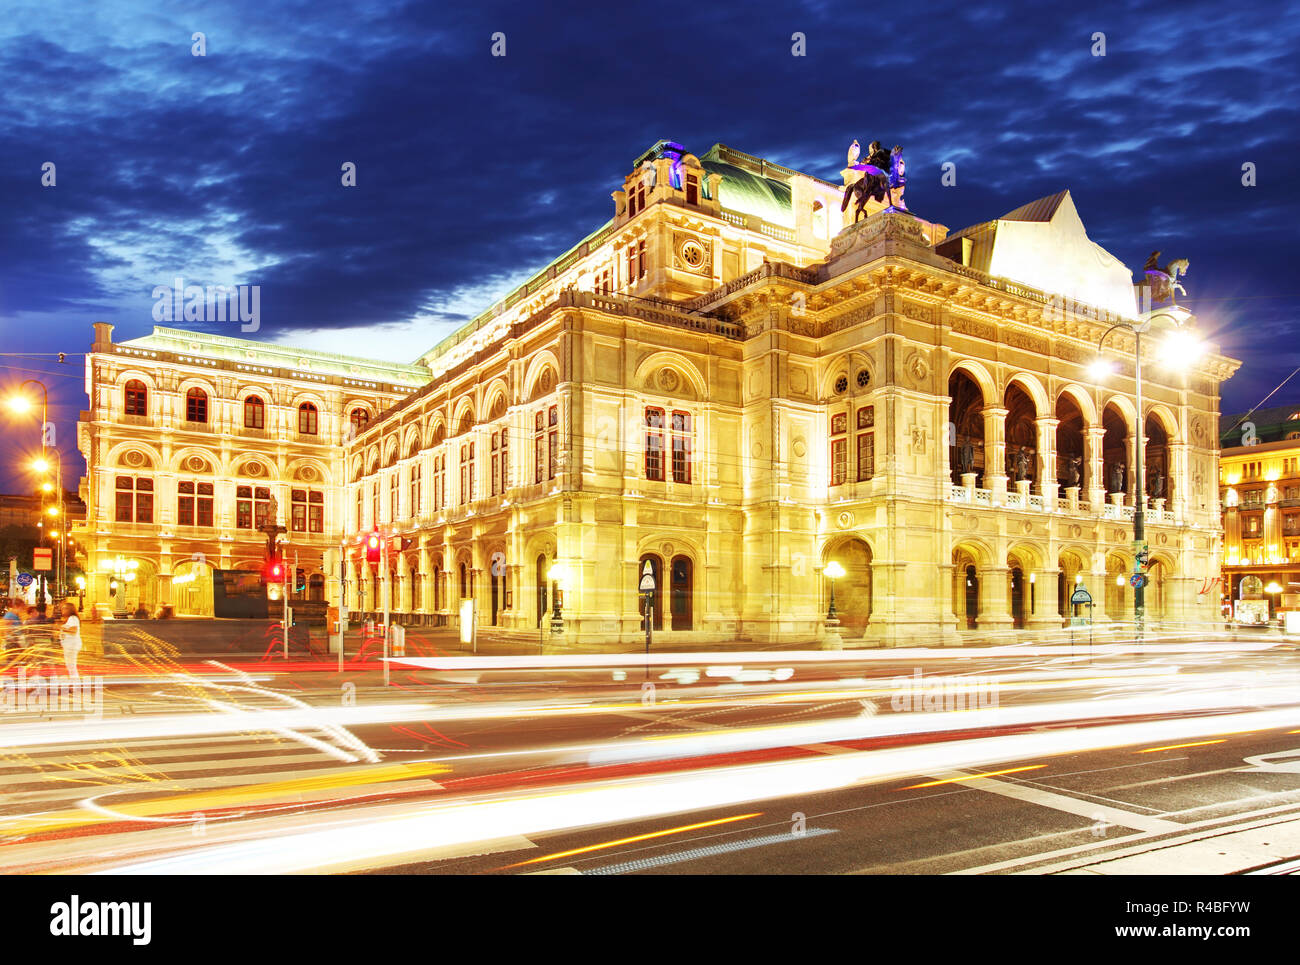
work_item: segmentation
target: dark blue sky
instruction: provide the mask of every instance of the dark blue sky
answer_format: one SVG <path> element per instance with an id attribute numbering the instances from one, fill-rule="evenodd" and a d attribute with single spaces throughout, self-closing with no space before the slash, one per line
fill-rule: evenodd
<path id="1" fill-rule="evenodd" d="M 28 376 L 48 377 L 63 440 L 71 447 L 92 320 L 112 321 L 119 341 L 149 331 L 155 284 L 260 284 L 262 328 L 254 337 L 407 362 L 609 217 L 613 191 L 639 152 L 665 136 L 700 154 L 717 141 L 835 181 L 852 138 L 905 145 L 911 209 L 956 230 L 1069 186 L 1091 237 L 1136 268 L 1154 247 L 1192 262 L 1185 284 L 1203 324 L 1245 367 L 1225 388 L 1225 412 L 1249 408 L 1300 362 L 1300 282 L 1296 282 L 1298 26 L 1287 5 L 1201 3 L 1051 5 L 794 3 L 603 5 L 220 2 L 159 5 L 43 0 L 8 5 L 0 26 L 0 211 L 0 352 L 68 355 L 67 363 L 0 357 L 0 388 Z M 2 491 L 28 488 L 12 471 L 15 432 L 34 435 L 34 427 L 4 423 Z M 357 188 L 339 184 L 344 161 L 357 164 Z M 944 162 L 957 164 L 957 185 L 939 185 Z M 206 34 L 207 56 L 191 55 L 193 32 Z M 57 186 L 40 185 L 46 161 L 56 163 Z M 806 36 L 806 57 L 791 56 L 793 33 Z M 495 32 L 505 33 L 506 57 L 491 56 Z M 1247 161 L 1257 168 L 1257 187 L 1240 184 Z M 1300 398 L 1300 377 L 1272 401 Z M 1092 56 L 1096 32 L 1105 33 L 1106 56 Z M 209 329 L 240 336 L 231 324 Z"/>

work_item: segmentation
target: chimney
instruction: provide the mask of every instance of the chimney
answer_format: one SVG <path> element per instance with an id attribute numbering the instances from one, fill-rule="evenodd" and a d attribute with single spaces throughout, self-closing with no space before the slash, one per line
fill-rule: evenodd
<path id="1" fill-rule="evenodd" d="M 92 351 L 105 351 L 108 347 L 112 345 L 112 334 L 114 326 L 110 323 L 104 322 L 93 322 L 94 334 L 94 342 L 92 346 Z"/>

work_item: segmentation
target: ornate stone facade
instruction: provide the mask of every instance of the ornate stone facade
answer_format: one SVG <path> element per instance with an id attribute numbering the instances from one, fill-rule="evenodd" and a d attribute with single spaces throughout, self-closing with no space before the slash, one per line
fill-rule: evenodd
<path id="1" fill-rule="evenodd" d="M 718 146 L 700 158 L 662 141 L 635 162 L 606 225 L 421 359 L 428 384 L 392 403 L 328 463 L 334 540 L 379 526 L 390 534 L 391 570 L 384 579 L 349 544 L 345 591 L 351 608 L 375 611 L 388 591 L 394 612 L 430 622 L 456 622 L 462 599 L 475 600 L 478 624 L 506 636 L 536 640 L 559 591 L 565 643 L 628 649 L 643 640 L 638 583 L 646 561 L 656 576 L 655 631 L 680 644 L 733 641 L 804 646 L 824 639 L 829 586 L 822 570 L 834 558 L 847 571 L 834 588 L 846 646 L 960 643 L 994 631 L 1061 627 L 1061 599 L 1079 580 L 1091 588 L 1103 619 L 1126 619 L 1132 598 L 1113 579 L 1131 568 L 1134 425 L 1132 366 L 1098 386 L 1085 373 L 1121 293 L 1107 262 L 1104 310 L 1087 304 L 1088 268 L 1070 274 L 1068 299 L 1036 289 L 1033 260 L 1013 278 L 992 277 L 976 265 L 993 232 L 948 236 L 944 226 L 873 206 L 867 219 L 845 229 L 838 186 Z M 1162 466 L 1161 494 L 1149 496 L 1148 539 L 1156 559 L 1148 604 L 1153 619 L 1211 619 L 1196 589 L 1218 566 L 1215 434 L 1193 428 L 1217 418 L 1218 384 L 1237 364 L 1210 351 L 1191 376 L 1146 369 L 1143 420 L 1149 464 Z M 1087 250 L 1067 194 L 1022 209 Z M 326 594 L 338 595 L 335 550 L 325 551 Z M 287 450 L 271 465 L 279 478 L 293 461 Z M 331 412 L 343 412 L 342 392 L 327 400 Z M 102 451 L 105 479 L 117 452 Z M 213 465 L 229 466 L 230 452 L 218 450 Z"/>

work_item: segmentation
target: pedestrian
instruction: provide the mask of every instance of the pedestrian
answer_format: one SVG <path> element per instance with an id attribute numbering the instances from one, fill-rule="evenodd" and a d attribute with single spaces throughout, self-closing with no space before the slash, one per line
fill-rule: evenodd
<path id="1" fill-rule="evenodd" d="M 22 632 L 21 628 L 24 621 L 26 606 L 25 602 L 20 599 L 15 599 L 10 604 L 3 616 L 3 647 L 6 651 L 12 647 L 22 649 Z"/>
<path id="2" fill-rule="evenodd" d="M 80 633 L 80 622 L 75 604 L 68 600 L 61 605 L 61 615 L 65 621 L 59 629 L 66 668 L 70 679 L 75 682 L 79 680 L 77 668 L 77 659 L 82 646 L 82 641 Z"/>

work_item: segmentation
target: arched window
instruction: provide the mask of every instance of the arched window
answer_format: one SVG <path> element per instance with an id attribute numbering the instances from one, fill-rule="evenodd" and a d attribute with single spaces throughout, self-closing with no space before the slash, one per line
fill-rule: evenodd
<path id="1" fill-rule="evenodd" d="M 244 403 L 244 424 L 246 428 L 265 429 L 265 408 L 263 400 L 258 396 L 254 395 L 248 397 Z"/>
<path id="2" fill-rule="evenodd" d="M 135 416 L 147 416 L 147 388 L 143 382 L 134 379 L 127 382 L 125 386 L 125 414 Z"/>
<path id="3" fill-rule="evenodd" d="M 208 423 L 208 396 L 204 390 L 197 388 L 191 388 L 186 395 L 186 421 L 200 423 Z"/>
<path id="4" fill-rule="evenodd" d="M 368 424 L 369 418 L 368 413 L 363 409 L 358 407 L 352 410 L 349 417 L 350 423 L 359 434 Z"/>
<path id="5" fill-rule="evenodd" d="M 318 430 L 318 417 L 316 405 L 309 403 L 302 403 L 299 408 L 299 434 L 305 434 L 316 435 Z"/>

